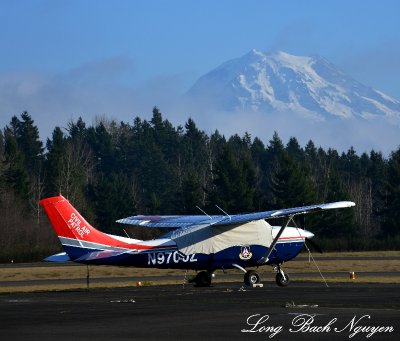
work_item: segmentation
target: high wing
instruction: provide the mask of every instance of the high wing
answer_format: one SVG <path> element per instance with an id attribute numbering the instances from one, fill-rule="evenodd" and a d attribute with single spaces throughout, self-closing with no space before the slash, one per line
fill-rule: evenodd
<path id="1" fill-rule="evenodd" d="M 355 203 L 350 201 L 341 201 L 339 202 L 329 203 L 314 205 L 292 208 L 254 213 L 230 215 L 220 215 L 208 216 L 204 215 L 168 216 L 143 216 L 143 215 L 128 217 L 116 221 L 119 223 L 147 227 L 177 229 L 185 227 L 191 227 L 203 225 L 216 225 L 226 225 L 241 224 L 262 219 L 268 219 L 292 216 L 323 210 L 346 208 L 355 206 Z"/>
<path id="2" fill-rule="evenodd" d="M 160 216 L 148 216 L 138 215 L 117 220 L 116 222 L 124 224 L 147 227 L 163 228 L 174 229 L 178 229 L 184 227 L 196 226 L 203 225 L 213 225 L 222 221 L 227 217 L 223 215 L 206 216 L 204 215 L 194 215 Z"/>

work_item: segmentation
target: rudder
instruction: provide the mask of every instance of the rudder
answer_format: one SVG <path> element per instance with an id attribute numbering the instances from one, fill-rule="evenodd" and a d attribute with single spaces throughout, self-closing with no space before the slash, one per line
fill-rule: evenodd
<path id="1" fill-rule="evenodd" d="M 43 207 L 63 247 L 67 254 L 73 258 L 79 257 L 84 253 L 103 249 L 103 245 L 115 245 L 115 240 L 108 235 L 96 229 L 86 221 L 76 209 L 71 205 L 67 199 L 61 196 L 62 195 L 40 200 L 40 203 Z"/>

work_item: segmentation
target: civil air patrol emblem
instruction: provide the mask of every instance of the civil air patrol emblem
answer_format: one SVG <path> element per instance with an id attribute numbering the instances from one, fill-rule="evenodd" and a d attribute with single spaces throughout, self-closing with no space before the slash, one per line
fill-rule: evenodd
<path id="1" fill-rule="evenodd" d="M 242 260 L 247 260 L 251 259 L 252 255 L 252 252 L 250 252 L 250 246 L 246 245 L 243 245 L 241 248 L 241 253 L 240 251 L 239 258 Z"/>

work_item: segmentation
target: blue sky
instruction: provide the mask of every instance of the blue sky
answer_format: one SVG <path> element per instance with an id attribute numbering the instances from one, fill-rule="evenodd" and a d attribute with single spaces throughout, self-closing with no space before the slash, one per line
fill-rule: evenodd
<path id="1" fill-rule="evenodd" d="M 52 117 L 66 121 L 79 115 L 90 116 L 104 113 L 127 121 L 132 116 L 151 111 L 152 106 L 163 104 L 186 91 L 199 77 L 227 60 L 243 55 L 253 48 L 264 51 L 282 50 L 297 55 L 322 55 L 359 81 L 400 100 L 400 1 L 394 0 L 302 0 L 260 0 L 246 1 L 236 0 L 200 1 L 168 0 L 118 1 L 95 0 L 0 0 L 0 128 L 8 123 L 12 115 L 18 115 L 23 110 L 28 110 L 44 130 L 55 127 Z M 186 119 L 176 116 L 177 121 Z"/>

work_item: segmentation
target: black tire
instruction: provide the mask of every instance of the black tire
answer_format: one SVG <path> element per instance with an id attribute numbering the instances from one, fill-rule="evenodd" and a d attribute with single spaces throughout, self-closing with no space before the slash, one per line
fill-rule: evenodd
<path id="1" fill-rule="evenodd" d="M 211 285 L 211 278 L 212 278 L 210 273 L 206 271 L 201 271 L 196 275 L 195 280 L 196 286 L 202 287 L 206 287 Z"/>
<path id="2" fill-rule="evenodd" d="M 260 281 L 260 277 L 257 271 L 251 270 L 249 271 L 247 271 L 244 276 L 244 283 L 249 286 L 255 284 L 259 283 Z"/>
<path id="3" fill-rule="evenodd" d="M 276 282 L 278 286 L 284 287 L 288 285 L 290 281 L 289 277 L 287 273 L 284 273 L 284 277 L 281 272 L 278 272 L 276 275 Z"/>

